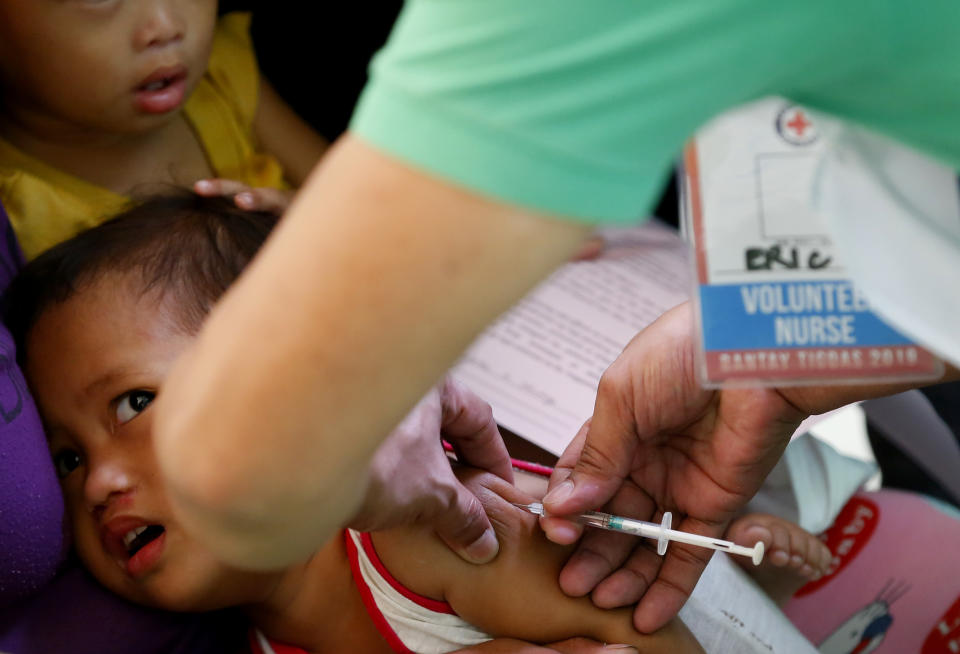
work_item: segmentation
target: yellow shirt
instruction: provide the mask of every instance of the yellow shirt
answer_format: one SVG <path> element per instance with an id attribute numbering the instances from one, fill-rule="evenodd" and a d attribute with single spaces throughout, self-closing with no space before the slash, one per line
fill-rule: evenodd
<path id="1" fill-rule="evenodd" d="M 221 18 L 216 29 L 208 69 L 184 106 L 185 116 L 197 135 L 216 176 L 237 180 L 254 187 L 287 188 L 279 162 L 274 157 L 257 151 L 252 126 L 257 107 L 259 74 L 249 33 L 250 15 L 246 13 L 232 13 Z M 59 170 L 0 139 L 0 198 L 28 261 L 50 247 L 90 227 L 97 225 L 124 208 L 130 202 L 129 198 Z"/>

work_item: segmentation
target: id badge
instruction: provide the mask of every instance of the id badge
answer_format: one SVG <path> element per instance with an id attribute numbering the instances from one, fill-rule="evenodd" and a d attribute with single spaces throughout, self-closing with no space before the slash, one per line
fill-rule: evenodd
<path id="1" fill-rule="evenodd" d="M 841 254 L 835 249 L 824 218 L 812 208 L 811 192 L 821 156 L 828 146 L 830 123 L 785 100 L 772 97 L 722 116 L 700 131 L 686 148 L 681 179 L 681 201 L 685 229 L 694 246 L 695 292 L 699 325 L 701 382 L 707 387 L 740 384 L 785 386 L 798 384 L 888 382 L 940 377 L 944 368 L 938 359 L 892 327 L 872 311 L 869 300 L 848 277 Z"/>

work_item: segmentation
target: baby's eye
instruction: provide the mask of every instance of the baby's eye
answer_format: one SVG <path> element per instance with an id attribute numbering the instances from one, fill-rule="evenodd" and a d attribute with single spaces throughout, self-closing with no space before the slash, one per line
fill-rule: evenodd
<path id="1" fill-rule="evenodd" d="M 155 396 L 154 392 L 143 390 L 134 390 L 119 397 L 117 403 L 116 416 L 118 424 L 124 424 L 135 417 L 146 408 L 153 400 Z"/>
<path id="2" fill-rule="evenodd" d="M 65 449 L 57 452 L 53 455 L 53 459 L 55 468 L 58 478 L 62 479 L 68 476 L 74 470 L 82 464 L 82 459 L 79 453 L 73 450 Z"/>

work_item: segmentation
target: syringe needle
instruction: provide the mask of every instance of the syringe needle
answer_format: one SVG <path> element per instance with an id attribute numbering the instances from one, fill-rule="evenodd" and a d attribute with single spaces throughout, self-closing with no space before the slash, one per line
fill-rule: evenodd
<path id="1" fill-rule="evenodd" d="M 670 528 L 672 516 L 669 512 L 664 514 L 662 523 L 658 524 L 596 511 L 590 511 L 576 516 L 566 516 L 566 518 L 593 527 L 655 539 L 658 541 L 657 553 L 663 555 L 666 550 L 667 542 L 671 540 L 750 557 L 755 565 L 759 565 L 764 555 L 764 544 L 760 540 L 752 548 L 741 546 L 729 541 L 699 535 Z M 541 502 L 526 504 L 514 503 L 514 505 L 530 513 L 541 516 L 547 515 Z"/>

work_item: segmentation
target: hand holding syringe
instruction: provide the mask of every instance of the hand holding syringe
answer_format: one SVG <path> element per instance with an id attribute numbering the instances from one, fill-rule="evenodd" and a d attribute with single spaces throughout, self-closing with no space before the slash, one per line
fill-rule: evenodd
<path id="1" fill-rule="evenodd" d="M 566 519 L 586 525 L 612 531 L 640 536 L 657 540 L 657 551 L 660 556 L 665 554 L 668 542 L 672 540 L 740 555 L 750 557 L 755 565 L 759 565 L 764 555 L 764 542 L 759 542 L 752 548 L 737 545 L 732 542 L 671 529 L 672 514 L 668 511 L 664 514 L 662 523 L 658 524 L 596 511 L 589 511 L 575 516 L 562 516 Z M 546 516 L 543 504 L 538 502 L 529 504 L 513 504 L 535 515 Z"/>

